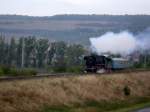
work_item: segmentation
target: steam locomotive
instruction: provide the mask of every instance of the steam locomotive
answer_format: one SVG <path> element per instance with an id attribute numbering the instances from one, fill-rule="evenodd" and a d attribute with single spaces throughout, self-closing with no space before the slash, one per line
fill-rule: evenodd
<path id="1" fill-rule="evenodd" d="M 111 72 L 113 70 L 121 70 L 126 69 L 132 67 L 133 64 L 132 63 L 130 60 L 123 58 L 113 58 L 109 56 L 103 55 L 92 55 L 88 56 L 85 56 L 84 58 L 86 67 L 85 68 L 85 72 L 93 72 L 98 73 Z"/>

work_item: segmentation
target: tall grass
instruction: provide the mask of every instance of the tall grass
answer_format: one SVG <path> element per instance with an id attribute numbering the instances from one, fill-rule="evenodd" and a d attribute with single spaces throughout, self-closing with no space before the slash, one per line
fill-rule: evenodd
<path id="1" fill-rule="evenodd" d="M 58 110 L 53 112 L 59 112 L 59 110 L 63 110 L 62 112 L 66 109 L 72 109 L 72 107 L 83 107 L 83 108 L 78 108 L 80 109 L 75 112 L 82 112 L 86 111 L 84 110 L 84 106 L 90 106 L 88 107 L 86 112 L 92 112 L 89 110 L 91 110 L 96 106 L 103 108 L 107 105 L 109 107 L 107 102 L 116 101 L 126 101 L 131 98 L 140 98 L 144 97 L 149 98 L 150 96 L 150 72 L 143 72 L 139 73 L 135 73 L 121 74 L 114 75 L 92 76 L 79 76 L 74 76 L 59 78 L 47 78 L 35 80 L 16 81 L 12 82 L 0 82 L 0 112 L 38 112 L 42 111 L 43 107 L 48 107 L 45 110 L 45 112 L 52 112 L 48 110 L 50 109 L 54 110 Z M 130 88 L 130 93 L 129 95 L 125 95 L 124 90 L 125 86 Z M 115 104 L 112 104 L 116 109 Z M 62 109 L 56 108 L 54 107 L 59 107 Z M 95 112 L 97 111 L 92 111 Z"/>

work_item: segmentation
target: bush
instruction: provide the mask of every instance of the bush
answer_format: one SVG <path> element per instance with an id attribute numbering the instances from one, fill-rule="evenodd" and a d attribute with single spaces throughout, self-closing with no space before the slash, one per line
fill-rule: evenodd
<path id="1" fill-rule="evenodd" d="M 67 70 L 67 72 L 76 73 L 81 73 L 83 71 L 83 67 L 81 66 L 71 66 L 73 67 L 68 67 Z"/>
<path id="2" fill-rule="evenodd" d="M 37 71 L 33 69 L 20 69 L 12 67 L 2 66 L 0 68 L 0 77 L 1 75 L 12 76 L 32 76 L 37 74 Z"/>
<path id="3" fill-rule="evenodd" d="M 47 68 L 48 72 L 55 73 L 67 73 L 65 72 L 70 73 L 82 73 L 83 69 L 83 67 L 81 66 L 68 66 L 70 67 L 65 66 L 63 67 L 51 67 Z"/>
<path id="4" fill-rule="evenodd" d="M 3 76 L 4 74 L 4 73 L 1 67 L 0 70 L 0 76 Z"/>
<path id="5" fill-rule="evenodd" d="M 125 86 L 123 90 L 125 96 L 129 96 L 131 92 L 130 88 L 127 86 Z"/>
<path id="6" fill-rule="evenodd" d="M 18 75 L 18 72 L 16 68 L 11 68 L 10 73 L 9 75 L 16 76 Z"/>
<path id="7" fill-rule="evenodd" d="M 33 69 L 28 69 L 29 74 L 33 75 L 37 75 L 37 70 Z"/>
<path id="8" fill-rule="evenodd" d="M 11 74 L 9 75 L 18 76 L 32 76 L 37 74 L 37 71 L 33 69 L 18 69 L 15 68 L 11 69 Z"/>
<path id="9" fill-rule="evenodd" d="M 51 71 L 55 73 L 62 73 L 66 72 L 66 67 L 53 67 Z"/>
<path id="10" fill-rule="evenodd" d="M 10 74 L 11 68 L 12 67 L 6 66 L 2 66 L 0 67 L 2 70 L 4 75 L 5 74 L 7 74 L 5 75 Z"/>

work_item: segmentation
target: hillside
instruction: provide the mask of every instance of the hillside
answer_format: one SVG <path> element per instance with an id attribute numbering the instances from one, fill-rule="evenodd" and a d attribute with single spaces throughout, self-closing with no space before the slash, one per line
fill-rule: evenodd
<path id="1" fill-rule="evenodd" d="M 122 16 L 102 15 L 59 15 L 47 17 L 35 17 L 29 16 L 9 15 L 0 15 L 0 32 L 1 34 L 7 36 L 5 37 L 10 37 L 14 36 L 15 37 L 30 36 L 34 36 L 38 37 L 47 38 L 53 41 L 64 41 L 74 43 L 78 43 L 86 45 L 90 44 L 88 38 L 90 37 L 99 36 L 109 31 L 118 32 L 124 30 L 128 30 L 134 33 L 136 33 L 140 32 L 149 27 L 150 27 L 150 16 L 148 15 L 126 15 Z"/>
<path id="2" fill-rule="evenodd" d="M 149 102 L 150 104 L 150 81 L 149 83 L 150 76 L 150 72 L 146 72 L 128 73 L 122 73 L 114 75 L 92 76 L 76 76 L 53 78 L 26 80 L 7 82 L 0 82 L 0 112 L 110 112 L 108 111 L 115 112 L 111 110 L 116 110 L 128 107 L 132 107 L 133 105 L 138 104 Z M 114 111 L 117 112 L 128 112 L 126 111 Z"/>

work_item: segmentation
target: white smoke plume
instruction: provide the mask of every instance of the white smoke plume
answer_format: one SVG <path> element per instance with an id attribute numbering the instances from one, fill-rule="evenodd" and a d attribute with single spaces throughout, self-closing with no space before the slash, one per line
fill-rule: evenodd
<path id="1" fill-rule="evenodd" d="M 99 54 L 106 53 L 116 54 L 127 55 L 132 53 L 137 50 L 143 50 L 150 49 L 150 35 L 149 30 L 143 32 L 138 34 L 139 35 L 134 35 L 131 33 L 127 31 L 125 31 L 118 33 L 109 32 L 99 37 L 94 37 L 90 38 L 91 45 L 92 51 L 93 51 Z"/>

